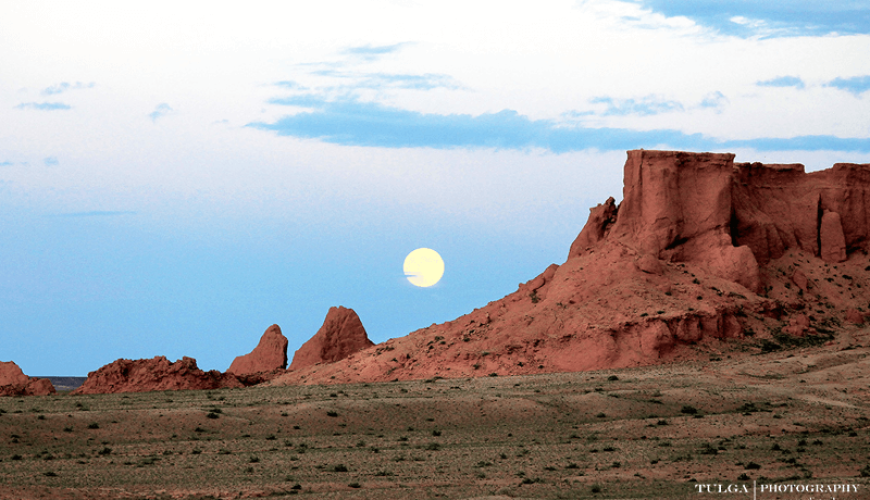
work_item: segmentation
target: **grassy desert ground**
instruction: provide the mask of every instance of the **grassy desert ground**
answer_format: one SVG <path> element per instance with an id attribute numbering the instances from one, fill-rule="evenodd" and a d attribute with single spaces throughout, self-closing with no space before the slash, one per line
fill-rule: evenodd
<path id="1" fill-rule="evenodd" d="M 722 495 L 698 494 L 696 484 L 809 483 L 854 484 L 859 492 L 835 496 L 851 500 L 870 497 L 870 329 L 852 329 L 822 347 L 784 349 L 766 353 L 736 343 L 718 354 L 707 351 L 711 361 L 584 373 L 426 380 L 392 383 L 97 395 L 2 398 L 0 405 L 0 499 L 207 498 L 365 498 L 388 499 L 461 498 L 636 498 L 649 499 L 710 498 Z M 767 493 L 756 498 L 808 498 L 813 495 Z M 752 498 L 751 494 L 731 495 L 727 498 Z"/>

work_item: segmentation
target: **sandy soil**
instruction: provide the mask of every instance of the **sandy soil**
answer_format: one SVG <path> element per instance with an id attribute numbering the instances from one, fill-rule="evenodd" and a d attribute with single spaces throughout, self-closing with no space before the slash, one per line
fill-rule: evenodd
<path id="1" fill-rule="evenodd" d="M 710 361 L 581 373 L 321 386 L 300 386 L 82 396 L 56 396 L 0 399 L 0 499 L 221 498 L 376 498 L 380 499 L 467 498 L 636 498 L 640 499 L 723 498 L 720 494 L 698 494 L 698 484 L 850 484 L 859 492 L 836 495 L 837 499 L 870 499 L 870 330 L 851 328 L 824 346 L 763 353 L 737 341 Z M 812 494 L 758 493 L 757 499 L 808 499 Z M 753 498 L 743 492 L 726 498 Z"/>

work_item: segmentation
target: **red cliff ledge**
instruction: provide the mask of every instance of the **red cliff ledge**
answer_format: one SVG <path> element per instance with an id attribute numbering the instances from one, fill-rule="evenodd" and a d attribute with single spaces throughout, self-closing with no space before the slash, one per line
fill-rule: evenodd
<path id="1" fill-rule="evenodd" d="M 870 165 L 839 163 L 824 171 L 805 173 L 803 165 L 768 165 L 733 162 L 734 154 L 630 150 L 624 169 L 623 201 L 618 206 L 613 198 L 594 208 L 562 265 L 554 264 L 509 295 L 450 322 L 422 329 L 331 362 L 329 357 L 298 353 L 289 372 L 272 381 L 272 385 L 361 382 L 439 377 L 460 377 L 578 371 L 644 365 L 684 359 L 703 359 L 732 349 L 735 341 L 751 345 L 761 339 L 789 342 L 782 334 L 820 343 L 866 319 L 870 287 Z"/>

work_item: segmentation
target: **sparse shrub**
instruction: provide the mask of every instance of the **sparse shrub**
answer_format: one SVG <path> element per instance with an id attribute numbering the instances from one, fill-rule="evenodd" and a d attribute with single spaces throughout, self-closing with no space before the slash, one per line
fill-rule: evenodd
<path id="1" fill-rule="evenodd" d="M 750 480 L 750 477 L 745 473 L 741 473 L 737 478 L 738 481 L 746 481 Z"/>
<path id="2" fill-rule="evenodd" d="M 49 477 L 57 477 L 58 475 L 57 473 L 50 471 L 43 473 L 44 476 Z"/>
<path id="3" fill-rule="evenodd" d="M 611 375 L 606 379 L 609 381 L 618 381 L 619 379 L 617 375 Z"/>
<path id="4" fill-rule="evenodd" d="M 702 445 L 701 450 L 698 452 L 703 455 L 716 455 L 718 452 L 717 448 L 713 447 L 710 443 L 704 443 L 704 445 Z"/>
<path id="5" fill-rule="evenodd" d="M 338 417 L 338 413 L 335 411 L 328 411 L 327 414 L 327 416 L 332 417 Z"/>
<path id="6" fill-rule="evenodd" d="M 437 437 L 441 436 L 442 432 L 439 430 L 434 430 L 433 429 L 432 434 L 435 437 Z"/>
<path id="7" fill-rule="evenodd" d="M 351 488 L 361 488 L 361 487 L 360 483 L 356 482 L 352 482 L 347 485 Z"/>
<path id="8" fill-rule="evenodd" d="M 762 467 L 758 464 L 754 462 L 750 462 L 745 465 L 745 469 L 750 470 L 756 470 L 761 468 Z"/>
<path id="9" fill-rule="evenodd" d="M 601 486 L 596 484 L 593 484 L 590 489 L 590 491 L 594 494 L 600 493 L 602 490 Z"/>
<path id="10" fill-rule="evenodd" d="M 213 412 L 209 412 L 206 416 L 207 418 L 212 419 L 217 419 L 220 417 L 219 414 Z"/>
<path id="11" fill-rule="evenodd" d="M 698 413 L 698 411 L 695 407 L 687 405 L 686 405 L 681 408 L 681 413 L 686 414 L 693 415 Z"/>
<path id="12" fill-rule="evenodd" d="M 249 463 L 259 463 L 260 461 L 260 459 L 256 456 L 251 456 L 249 459 Z"/>
<path id="13" fill-rule="evenodd" d="M 100 427 L 98 423 L 94 422 L 93 422 L 88 425 L 88 429 L 99 429 Z"/>
<path id="14" fill-rule="evenodd" d="M 332 467 L 332 471 L 335 472 L 348 472 L 348 468 L 343 464 L 336 464 L 336 465 Z"/>
<path id="15" fill-rule="evenodd" d="M 98 452 L 101 455 L 108 455 L 112 453 L 112 449 L 108 447 L 104 447 L 103 449 Z"/>
<path id="16" fill-rule="evenodd" d="M 69 433 L 73 432 L 73 427 L 69 426 L 68 426 L 64 428 L 63 431 Z"/>

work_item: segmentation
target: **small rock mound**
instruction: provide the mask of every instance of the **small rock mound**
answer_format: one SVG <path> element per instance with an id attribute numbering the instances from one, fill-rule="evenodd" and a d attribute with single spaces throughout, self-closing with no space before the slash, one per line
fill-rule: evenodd
<path id="1" fill-rule="evenodd" d="M 165 356 L 158 356 L 151 359 L 130 360 L 126 359 L 119 359 L 88 374 L 87 380 L 71 394 L 96 394 L 177 390 L 205 390 L 243 387 L 242 383 L 232 374 L 223 374 L 216 370 L 205 372 L 199 369 L 194 358 L 186 357 L 172 363 Z"/>
<path id="2" fill-rule="evenodd" d="M 332 363 L 345 358 L 358 351 L 375 345 L 369 339 L 360 319 L 356 313 L 351 309 L 340 306 L 330 308 L 323 324 L 316 334 L 299 348 L 295 354 L 289 370 L 297 370 L 321 363 Z"/>
<path id="3" fill-rule="evenodd" d="M 288 340 L 282 333 L 279 325 L 272 325 L 265 331 L 256 347 L 251 353 L 236 357 L 227 371 L 235 375 L 246 376 L 266 372 L 270 372 L 280 369 L 285 369 L 287 365 L 287 354 Z"/>
<path id="4" fill-rule="evenodd" d="M 7 362 L 0 362 L 0 396 L 21 396 L 38 395 L 36 396 L 55 394 L 55 389 L 49 380 L 32 377 L 28 377 L 13 361 Z"/>

